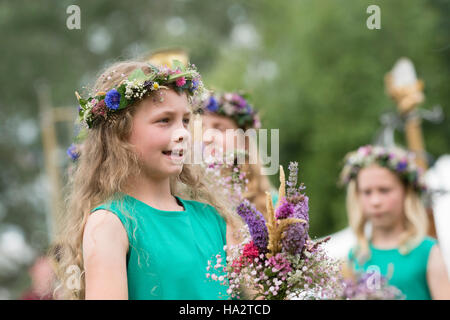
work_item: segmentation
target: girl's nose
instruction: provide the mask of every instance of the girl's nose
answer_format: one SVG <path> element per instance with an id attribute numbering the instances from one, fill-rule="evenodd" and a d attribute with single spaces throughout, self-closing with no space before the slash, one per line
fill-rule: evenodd
<path id="1" fill-rule="evenodd" d="M 179 128 L 175 130 L 172 135 L 173 137 L 173 141 L 178 143 L 180 142 L 184 142 L 188 140 L 190 135 L 189 131 L 183 128 Z"/>
<path id="2" fill-rule="evenodd" d="M 375 192 L 371 195 L 370 200 L 370 204 L 373 206 L 379 206 L 381 203 L 381 198 L 379 194 Z"/>
<path id="3" fill-rule="evenodd" d="M 214 142 L 214 132 L 211 131 L 213 130 L 207 129 L 205 130 L 203 130 L 203 142 L 206 144 L 212 144 L 210 143 Z"/>

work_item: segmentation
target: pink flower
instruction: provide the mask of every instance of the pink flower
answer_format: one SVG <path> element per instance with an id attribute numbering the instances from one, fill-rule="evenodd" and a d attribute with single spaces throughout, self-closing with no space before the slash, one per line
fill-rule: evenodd
<path id="1" fill-rule="evenodd" d="M 252 240 L 251 242 L 245 245 L 243 249 L 243 255 L 251 259 L 257 258 L 259 254 L 258 249 Z"/>
<path id="2" fill-rule="evenodd" d="M 180 77 L 182 78 L 178 78 L 176 81 L 176 85 L 179 87 L 181 87 L 186 84 L 186 80 L 185 77 Z"/>
<path id="3" fill-rule="evenodd" d="M 92 108 L 92 112 L 94 115 L 98 115 L 102 116 L 106 118 L 106 107 L 105 100 L 101 100 L 100 102 L 96 103 L 94 107 Z"/>

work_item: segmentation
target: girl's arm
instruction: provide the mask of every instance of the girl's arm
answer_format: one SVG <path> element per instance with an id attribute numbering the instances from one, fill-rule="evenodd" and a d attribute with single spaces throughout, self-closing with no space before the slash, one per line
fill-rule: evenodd
<path id="1" fill-rule="evenodd" d="M 450 299 L 450 284 L 449 279 L 443 257 L 440 250 L 438 245 L 434 245 L 431 250 L 428 262 L 427 271 L 427 280 L 430 290 L 432 298 L 436 300 L 440 300 L 444 299 L 446 300 Z"/>
<path id="2" fill-rule="evenodd" d="M 98 300 L 121 299 L 128 299 L 126 260 L 126 256 L 128 248 L 128 239 L 126 231 L 117 216 L 105 210 L 99 210 L 91 214 L 87 221 L 84 231 L 83 238 L 83 255 L 85 275 L 85 298 L 88 300 L 94 299 Z"/>

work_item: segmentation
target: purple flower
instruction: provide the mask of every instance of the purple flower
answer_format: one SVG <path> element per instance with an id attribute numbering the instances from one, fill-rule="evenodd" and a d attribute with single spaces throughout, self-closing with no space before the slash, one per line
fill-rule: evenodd
<path id="1" fill-rule="evenodd" d="M 106 105 L 109 109 L 116 110 L 119 108 L 121 96 L 119 92 L 115 89 L 111 89 L 106 93 L 105 100 Z"/>
<path id="2" fill-rule="evenodd" d="M 211 96 L 206 107 L 207 110 L 211 112 L 215 112 L 219 109 L 219 105 L 217 101 L 214 97 Z"/>
<path id="3" fill-rule="evenodd" d="M 75 161 L 79 158 L 80 154 L 78 150 L 76 145 L 72 143 L 70 147 L 68 148 L 66 152 L 68 156 L 73 160 L 71 161 Z"/>
<path id="4" fill-rule="evenodd" d="M 232 101 L 241 109 L 245 108 L 247 104 L 246 100 L 244 98 L 237 94 L 234 94 L 233 97 Z"/>
<path id="5" fill-rule="evenodd" d="M 189 90 L 192 94 L 194 92 L 198 89 L 199 85 L 199 80 L 197 79 L 193 79 L 191 83 L 191 86 Z"/>
<path id="6" fill-rule="evenodd" d="M 146 80 L 143 85 L 144 88 L 151 88 L 154 82 L 150 80 Z"/>
<path id="7" fill-rule="evenodd" d="M 408 164 L 407 160 L 404 160 L 400 161 L 397 165 L 397 170 L 401 172 L 405 171 L 407 169 L 408 165 Z"/>
<path id="8" fill-rule="evenodd" d="M 304 195 L 303 201 L 301 201 L 295 206 L 294 215 L 292 215 L 296 218 L 302 219 L 308 221 L 309 221 L 309 200 L 308 196 Z"/>
<path id="9" fill-rule="evenodd" d="M 245 221 L 249 228 L 250 234 L 255 244 L 258 248 L 260 253 L 267 253 L 268 237 L 268 231 L 266 225 L 265 220 L 262 214 L 246 199 L 237 207 L 237 212 Z"/>
<path id="10" fill-rule="evenodd" d="M 282 240 L 282 251 L 287 252 L 291 254 L 297 254 L 301 253 L 305 245 L 308 235 L 308 224 L 296 223 L 287 227 L 284 232 L 284 236 Z"/>
<path id="11" fill-rule="evenodd" d="M 295 205 L 289 202 L 284 198 L 281 200 L 281 204 L 276 210 L 275 215 L 277 219 L 285 219 L 293 216 L 295 208 Z"/>

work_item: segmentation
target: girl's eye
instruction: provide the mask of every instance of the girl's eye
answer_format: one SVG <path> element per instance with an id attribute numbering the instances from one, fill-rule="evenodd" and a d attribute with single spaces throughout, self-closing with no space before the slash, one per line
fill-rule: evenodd
<path id="1" fill-rule="evenodd" d="M 169 118 L 164 118 L 158 121 L 159 122 L 168 123 L 169 122 Z"/>
<path id="2" fill-rule="evenodd" d="M 186 125 L 189 124 L 190 120 L 189 118 L 185 118 L 187 119 L 183 119 L 183 121 Z"/>
<path id="3" fill-rule="evenodd" d="M 387 193 L 391 190 L 388 188 L 381 188 L 380 191 L 382 193 Z"/>

